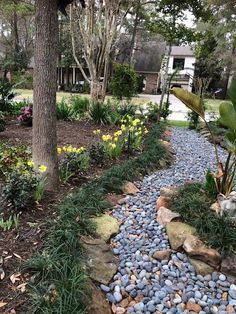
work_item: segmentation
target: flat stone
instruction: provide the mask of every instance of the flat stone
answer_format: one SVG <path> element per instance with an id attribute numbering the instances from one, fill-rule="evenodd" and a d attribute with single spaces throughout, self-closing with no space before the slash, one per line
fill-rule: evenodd
<path id="1" fill-rule="evenodd" d="M 180 187 L 173 186 L 169 186 L 167 187 L 162 187 L 160 190 L 160 196 L 166 197 L 171 199 L 173 197 L 178 194 L 179 188 Z"/>
<path id="2" fill-rule="evenodd" d="M 96 232 L 100 238 L 106 242 L 108 242 L 112 236 L 116 235 L 119 231 L 119 225 L 116 219 L 113 217 L 107 214 L 103 214 L 102 216 L 95 217 L 91 219 L 96 225 Z"/>
<path id="3" fill-rule="evenodd" d="M 189 262 L 191 263 L 195 270 L 197 274 L 203 275 L 204 276 L 208 274 L 211 274 L 214 270 L 214 268 L 207 264 L 199 260 L 194 260 L 196 259 L 189 258 Z"/>
<path id="4" fill-rule="evenodd" d="M 189 235 L 185 240 L 183 246 L 184 249 L 187 254 L 192 258 L 196 260 L 200 260 L 212 266 L 212 267 L 216 267 L 219 265 L 221 258 L 220 260 L 220 255 L 216 250 L 211 248 L 207 248 L 204 244 L 198 237 L 193 235 Z"/>
<path id="5" fill-rule="evenodd" d="M 122 189 L 122 190 L 124 194 L 128 194 L 133 195 L 139 192 L 139 189 L 131 182 L 127 181 L 123 184 Z"/>
<path id="6" fill-rule="evenodd" d="M 198 313 L 202 310 L 201 306 L 197 304 L 190 301 L 188 301 L 186 307 L 188 311 L 192 311 L 196 313 Z"/>
<path id="7" fill-rule="evenodd" d="M 185 240 L 189 235 L 195 235 L 196 233 L 196 229 L 185 223 L 179 222 L 169 222 L 168 224 L 167 222 L 166 229 L 167 235 L 169 239 L 171 247 L 173 250 L 177 250 L 181 248 L 182 247 Z"/>
<path id="8" fill-rule="evenodd" d="M 171 255 L 172 251 L 171 249 L 167 249 L 167 250 L 158 251 L 154 252 L 153 257 L 154 258 L 160 261 L 165 260 L 169 260 Z"/>
<path id="9" fill-rule="evenodd" d="M 157 213 L 157 219 L 156 217 L 157 222 L 164 226 L 168 223 L 174 220 L 178 219 L 178 220 L 180 219 L 180 215 L 178 213 L 174 212 L 173 212 L 169 209 L 164 207 L 160 207 Z"/>
<path id="10" fill-rule="evenodd" d="M 229 275 L 235 277 L 236 277 L 236 254 L 232 254 L 232 255 L 227 257 L 222 261 L 221 266 L 221 272 L 226 273 L 224 274 Z"/>
<path id="11" fill-rule="evenodd" d="M 115 274 L 117 270 L 118 264 L 118 260 L 113 254 L 109 246 L 104 242 L 106 241 L 99 240 L 99 244 L 88 244 L 84 243 L 84 246 L 87 252 L 87 266 L 89 269 L 89 274 L 90 278 L 97 282 L 102 283 L 100 284 L 108 285 L 111 280 Z"/>
<path id="12" fill-rule="evenodd" d="M 87 309 L 88 313 L 89 314 L 112 314 L 110 306 L 105 297 L 105 296 L 96 286 L 90 279 L 88 282 L 91 290 L 91 297 L 92 297 L 91 301 L 90 301 Z"/>

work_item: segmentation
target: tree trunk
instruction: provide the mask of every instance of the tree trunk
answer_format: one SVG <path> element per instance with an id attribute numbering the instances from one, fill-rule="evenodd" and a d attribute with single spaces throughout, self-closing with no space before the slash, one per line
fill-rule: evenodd
<path id="1" fill-rule="evenodd" d="M 134 27 L 133 25 L 132 37 L 130 46 L 131 48 L 129 64 L 133 66 L 134 66 L 135 61 L 134 56 L 135 58 L 135 51 L 136 53 L 135 45 L 137 33 L 137 29 L 139 22 L 139 16 L 140 4 L 140 0 L 138 0 L 136 5 L 135 12 Z"/>
<path id="2" fill-rule="evenodd" d="M 94 102 L 104 102 L 105 98 L 105 94 L 103 93 L 103 89 L 102 84 L 99 79 L 95 78 L 91 80 L 90 87 L 90 91 L 91 101 Z"/>
<path id="3" fill-rule="evenodd" d="M 58 187 L 59 181 L 58 172 L 57 149 L 56 118 L 56 101 L 57 79 L 58 42 L 58 27 L 57 4 L 57 0 L 35 0 L 36 10 L 36 31 L 34 55 L 35 66 L 34 69 L 34 85 L 33 108 L 33 159 L 36 170 L 38 166 L 43 164 L 47 167 L 46 176 L 46 188 L 49 190 L 53 190 Z"/>

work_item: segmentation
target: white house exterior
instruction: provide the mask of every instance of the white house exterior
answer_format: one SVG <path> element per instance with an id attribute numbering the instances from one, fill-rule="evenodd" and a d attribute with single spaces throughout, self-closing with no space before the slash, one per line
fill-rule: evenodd
<path id="1" fill-rule="evenodd" d="M 171 75 L 175 70 L 177 68 L 179 69 L 177 73 L 174 77 L 171 82 L 171 86 L 176 84 L 189 91 L 192 91 L 192 84 L 194 72 L 194 65 L 196 61 L 196 59 L 194 56 L 193 51 L 190 46 L 173 46 L 172 48 L 168 66 L 168 74 Z M 166 58 L 163 59 L 166 60 Z"/>

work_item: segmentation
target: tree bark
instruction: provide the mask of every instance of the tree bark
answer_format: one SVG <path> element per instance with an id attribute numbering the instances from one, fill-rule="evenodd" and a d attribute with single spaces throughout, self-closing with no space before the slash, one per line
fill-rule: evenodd
<path id="1" fill-rule="evenodd" d="M 56 115 L 56 101 L 57 79 L 58 42 L 58 25 L 57 4 L 57 0 L 35 0 L 36 12 L 36 31 L 34 55 L 34 60 L 35 64 L 34 69 L 34 84 L 33 107 L 33 159 L 36 170 L 38 166 L 43 164 L 47 167 L 46 176 L 46 188 L 49 190 L 53 190 L 57 188 L 59 183 L 58 169 L 57 152 Z"/>

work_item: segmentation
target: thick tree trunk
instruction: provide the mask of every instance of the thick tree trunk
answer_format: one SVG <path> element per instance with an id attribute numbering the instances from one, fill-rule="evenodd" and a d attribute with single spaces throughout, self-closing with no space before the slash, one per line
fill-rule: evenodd
<path id="1" fill-rule="evenodd" d="M 36 168 L 40 165 L 44 164 L 47 168 L 46 174 L 47 190 L 53 190 L 58 187 L 59 180 L 58 176 L 57 147 L 56 120 L 56 101 L 57 79 L 58 38 L 58 27 L 57 4 L 57 0 L 35 0 L 36 10 L 36 31 L 34 57 L 35 64 L 34 71 L 34 85 L 33 108 L 33 160 Z"/>
<path id="2" fill-rule="evenodd" d="M 105 98 L 105 95 L 103 91 L 103 87 L 102 84 L 99 79 L 95 78 L 97 79 L 92 79 L 90 85 L 90 95 L 92 102 L 104 102 Z"/>

